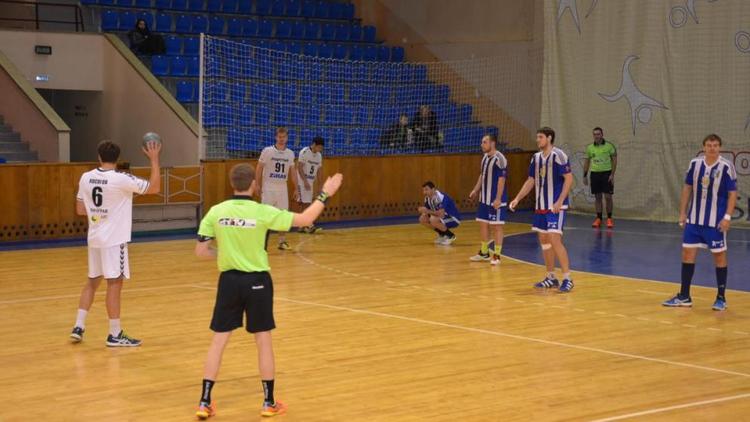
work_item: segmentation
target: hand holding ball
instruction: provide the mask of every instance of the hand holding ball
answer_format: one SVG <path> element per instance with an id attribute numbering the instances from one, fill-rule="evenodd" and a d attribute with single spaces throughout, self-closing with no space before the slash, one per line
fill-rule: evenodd
<path id="1" fill-rule="evenodd" d="M 149 142 L 154 142 L 158 144 L 161 144 L 161 138 L 157 133 L 153 132 L 149 132 L 143 135 L 143 146 L 146 148 Z"/>
<path id="2" fill-rule="evenodd" d="M 158 158 L 162 145 L 161 137 L 157 133 L 151 132 L 147 132 L 143 137 L 142 149 L 144 153 L 151 161 L 158 160 Z"/>

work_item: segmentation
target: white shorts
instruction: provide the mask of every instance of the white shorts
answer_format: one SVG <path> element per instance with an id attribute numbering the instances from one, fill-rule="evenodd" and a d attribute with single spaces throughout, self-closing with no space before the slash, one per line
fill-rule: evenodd
<path id="1" fill-rule="evenodd" d="M 306 190 L 302 184 L 298 188 L 299 198 L 299 202 L 306 204 L 311 204 L 313 199 L 313 191 L 312 189 L 308 190 Z"/>
<path id="2" fill-rule="evenodd" d="M 263 190 L 262 195 L 261 202 L 264 204 L 270 205 L 283 210 L 289 210 L 288 195 L 286 190 L 281 191 L 267 190 Z"/>
<path id="3" fill-rule="evenodd" d="M 127 242 L 122 244 L 104 248 L 100 248 L 88 247 L 88 274 L 89 278 L 94 278 L 103 277 L 107 279 L 117 279 L 122 277 L 126 279 L 130 279 L 128 249 Z"/>

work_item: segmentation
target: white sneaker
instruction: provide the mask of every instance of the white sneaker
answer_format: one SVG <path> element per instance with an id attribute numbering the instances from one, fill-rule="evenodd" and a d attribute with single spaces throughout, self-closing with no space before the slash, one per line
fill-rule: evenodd
<path id="1" fill-rule="evenodd" d="M 472 261 L 474 262 L 489 261 L 490 259 L 490 255 L 488 254 L 484 255 L 480 252 L 475 255 L 469 258 L 471 262 Z"/>
<path id="2" fill-rule="evenodd" d="M 456 236 L 455 235 L 452 237 L 445 237 L 440 243 L 441 245 L 445 245 L 446 246 L 450 245 L 456 240 Z"/>
<path id="3" fill-rule="evenodd" d="M 494 255 L 493 253 L 490 263 L 492 265 L 499 265 L 500 263 L 500 256 L 498 255 Z"/>
<path id="4" fill-rule="evenodd" d="M 435 238 L 434 243 L 437 244 L 442 244 L 446 237 L 439 235 Z"/>

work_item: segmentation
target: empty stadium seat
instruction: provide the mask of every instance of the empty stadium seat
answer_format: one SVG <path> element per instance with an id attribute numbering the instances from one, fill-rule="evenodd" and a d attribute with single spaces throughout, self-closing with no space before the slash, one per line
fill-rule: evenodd
<path id="1" fill-rule="evenodd" d="M 301 12 L 301 1 L 299 0 L 286 0 L 285 15 L 288 16 L 300 16 Z"/>
<path id="2" fill-rule="evenodd" d="M 136 15 L 132 12 L 127 10 L 120 13 L 118 28 L 121 31 L 128 31 L 132 30 L 135 26 L 136 20 Z"/>
<path id="3" fill-rule="evenodd" d="M 199 12 L 204 10 L 204 0 L 188 0 L 188 10 L 192 11 Z M 210 1 L 212 0 L 207 0 Z"/>
<path id="4" fill-rule="evenodd" d="M 391 56 L 391 61 L 396 62 L 403 62 L 405 58 L 405 53 L 404 48 L 399 46 L 394 46 L 396 47 L 392 47 Z"/>
<path id="5" fill-rule="evenodd" d="M 192 23 L 192 19 L 190 15 L 178 15 L 175 20 L 175 32 L 180 33 L 186 33 L 190 32 L 191 25 Z"/>
<path id="6" fill-rule="evenodd" d="M 385 46 L 379 46 L 377 50 L 377 57 L 378 61 L 390 61 L 391 50 L 389 47 Z"/>
<path id="7" fill-rule="evenodd" d="M 221 8 L 221 11 L 225 13 L 235 13 L 238 9 L 238 1 L 236 0 L 223 0 Z"/>
<path id="8" fill-rule="evenodd" d="M 222 103 L 227 101 L 228 84 L 224 81 L 208 81 L 205 86 L 206 88 L 203 94 L 205 98 L 207 104 L 216 103 Z"/>
<path id="9" fill-rule="evenodd" d="M 258 27 L 258 36 L 264 37 L 268 37 L 267 38 L 272 36 L 273 28 L 273 21 L 267 19 L 263 19 L 259 22 Z"/>
<path id="10" fill-rule="evenodd" d="M 174 56 L 170 58 L 170 69 L 169 74 L 170 76 L 179 77 L 186 75 L 187 68 L 187 64 L 185 60 L 182 56 Z"/>
<path id="11" fill-rule="evenodd" d="M 285 2 L 282 0 L 274 0 L 272 1 L 271 10 L 271 15 L 276 16 L 284 16 L 285 14 Z"/>
<path id="12" fill-rule="evenodd" d="M 376 40 L 376 28 L 373 26 L 364 26 L 362 29 L 362 39 L 366 42 L 375 42 Z"/>
<path id="13" fill-rule="evenodd" d="M 156 25 L 155 30 L 158 32 L 172 32 L 172 16 L 165 13 L 158 13 L 156 16 Z"/>
<path id="14" fill-rule="evenodd" d="M 248 19 L 242 21 L 242 36 L 256 36 L 258 29 L 258 22 L 254 19 Z"/>
<path id="15" fill-rule="evenodd" d="M 330 3 L 329 3 L 325 1 L 318 1 L 315 8 L 314 17 L 319 18 L 327 18 L 329 17 L 330 9 Z"/>
<path id="16" fill-rule="evenodd" d="M 183 43 L 182 39 L 176 36 L 166 36 L 165 39 L 166 53 L 173 56 L 182 54 Z"/>
<path id="17" fill-rule="evenodd" d="M 171 9 L 171 0 L 155 0 L 154 5 L 155 8 L 160 10 L 164 10 Z"/>
<path id="18" fill-rule="evenodd" d="M 305 43 L 303 49 L 303 54 L 310 56 L 317 56 L 318 52 L 318 44 L 314 43 Z"/>
<path id="19" fill-rule="evenodd" d="M 349 51 L 349 46 L 342 44 L 334 44 L 333 58 L 338 59 L 345 59 L 348 57 Z"/>
<path id="20" fill-rule="evenodd" d="M 238 8 L 237 12 L 244 15 L 249 14 L 251 14 L 252 10 L 252 1 L 250 0 L 238 0 Z"/>
<path id="21" fill-rule="evenodd" d="M 200 72 L 200 62 L 198 57 L 186 57 L 185 59 L 187 63 L 187 71 L 186 75 L 192 77 L 198 77 Z"/>
<path id="22" fill-rule="evenodd" d="M 305 38 L 308 39 L 317 39 L 319 35 L 320 31 L 320 23 L 316 22 L 307 22 L 305 25 Z"/>
<path id="23" fill-rule="evenodd" d="M 208 26 L 208 21 L 206 17 L 202 15 L 194 15 L 191 21 L 190 32 L 195 34 L 207 32 Z"/>
<path id="24" fill-rule="evenodd" d="M 332 58 L 333 54 L 333 47 L 327 44 L 324 44 L 319 46 L 318 51 L 318 57 L 325 58 Z"/>
<path id="25" fill-rule="evenodd" d="M 324 23 L 321 28 L 321 31 L 320 38 L 324 40 L 334 40 L 336 37 L 336 27 L 334 24 L 330 23 Z"/>
<path id="26" fill-rule="evenodd" d="M 159 76 L 167 76 L 169 73 L 169 57 L 156 55 L 151 57 L 151 70 L 154 75 Z"/>
<path id="27" fill-rule="evenodd" d="M 362 59 L 366 61 L 376 61 L 377 59 L 377 48 L 374 46 L 366 46 L 364 49 L 363 55 Z"/>
<path id="28" fill-rule="evenodd" d="M 292 41 L 292 42 L 287 43 L 287 52 L 293 54 L 301 54 L 302 52 L 302 45 L 296 41 Z"/>
<path id="29" fill-rule="evenodd" d="M 245 101 L 246 91 L 246 85 L 243 83 L 234 83 L 229 86 L 229 98 L 231 102 L 241 103 Z"/>
<path id="30" fill-rule="evenodd" d="M 362 29 L 361 25 L 355 23 L 350 26 L 349 31 L 349 40 L 352 41 L 361 41 L 362 39 Z"/>
<path id="31" fill-rule="evenodd" d="M 191 81 L 186 81 L 182 80 L 177 82 L 176 89 L 176 98 L 180 103 L 194 102 L 196 101 L 195 94 L 196 86 L 195 82 Z"/>
<path id="32" fill-rule="evenodd" d="M 276 23 L 276 29 L 275 36 L 278 38 L 290 38 L 291 36 L 292 26 L 290 22 L 284 21 L 283 20 Z"/>
<path id="33" fill-rule="evenodd" d="M 114 4 L 120 7 L 132 7 L 133 5 L 133 0 L 115 0 Z"/>
<path id="34" fill-rule="evenodd" d="M 118 24 L 120 15 L 118 11 L 112 10 L 104 10 L 101 15 L 101 27 L 102 31 L 113 31 L 118 29 Z"/>
<path id="35" fill-rule="evenodd" d="M 150 0 L 135 0 L 135 7 L 143 9 L 150 9 L 152 5 L 152 1 Z"/>
<path id="36" fill-rule="evenodd" d="M 187 37 L 183 39 L 183 54 L 187 56 L 197 56 L 199 53 L 200 42 L 199 38 L 195 37 Z"/>
<path id="37" fill-rule="evenodd" d="M 187 10 L 187 0 L 172 0 L 171 3 L 171 8 L 174 10 L 178 10 L 182 11 Z"/>
<path id="38" fill-rule="evenodd" d="M 230 18 L 227 22 L 227 35 L 232 36 L 242 36 L 242 20 L 235 18 Z"/>
<path id="39" fill-rule="evenodd" d="M 271 0 L 257 0 L 256 3 L 255 8 L 255 12 L 256 14 L 265 15 L 269 15 L 271 10 L 272 3 Z"/>
<path id="40" fill-rule="evenodd" d="M 223 18 L 218 16 L 213 16 L 209 19 L 208 28 L 208 33 L 212 35 L 220 35 L 224 33 L 225 22 Z"/>

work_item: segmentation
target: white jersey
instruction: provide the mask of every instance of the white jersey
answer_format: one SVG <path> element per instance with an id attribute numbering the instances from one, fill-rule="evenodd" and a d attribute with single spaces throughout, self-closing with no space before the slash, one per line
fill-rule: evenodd
<path id="1" fill-rule="evenodd" d="M 114 170 L 103 170 L 98 168 L 83 174 L 80 179 L 77 199 L 84 202 L 85 207 L 88 218 L 88 247 L 105 248 L 130 242 L 131 238 L 132 218 L 132 198 L 134 193 L 145 194 L 149 187 L 149 182 L 127 173 L 118 172 Z"/>
<path id="2" fill-rule="evenodd" d="M 315 153 L 308 147 L 304 147 L 299 153 L 298 158 L 298 164 L 302 170 L 302 171 L 311 187 L 322 165 L 322 156 L 321 152 Z M 299 188 L 304 190 L 304 183 L 299 174 L 299 169 L 296 173 Z"/>
<path id="3" fill-rule="evenodd" d="M 289 173 L 294 166 L 295 153 L 290 149 L 279 150 L 274 146 L 270 146 L 263 149 L 259 158 L 259 162 L 263 163 L 264 167 L 262 177 L 262 190 L 281 191 L 287 192 L 287 181 Z"/>

